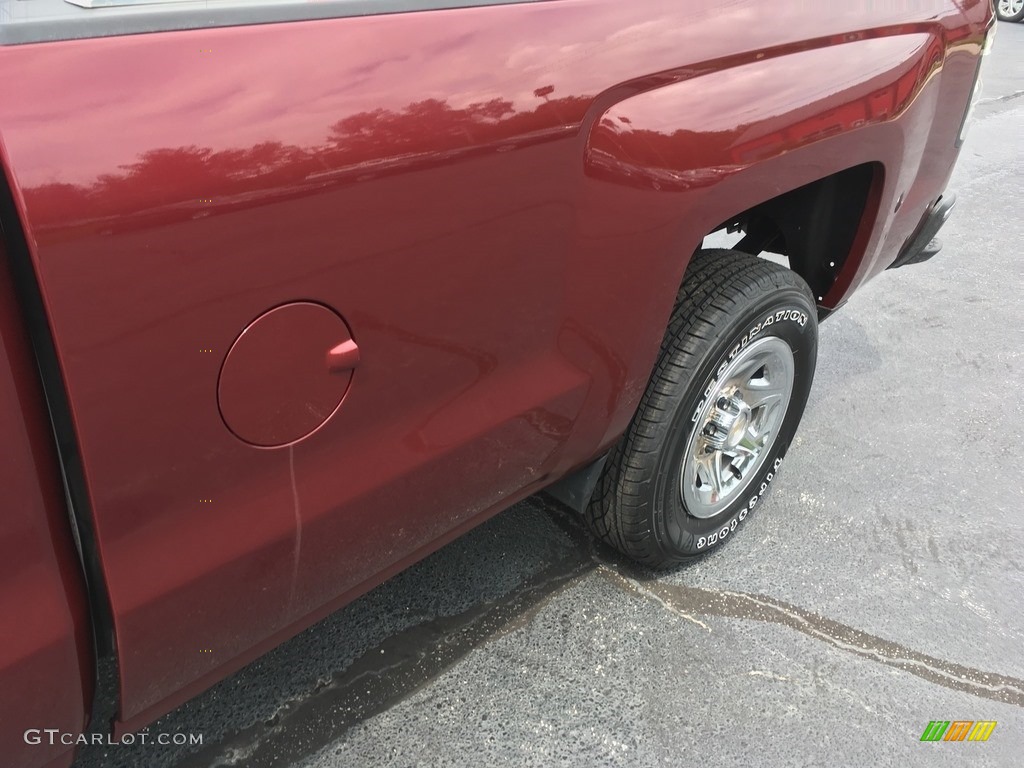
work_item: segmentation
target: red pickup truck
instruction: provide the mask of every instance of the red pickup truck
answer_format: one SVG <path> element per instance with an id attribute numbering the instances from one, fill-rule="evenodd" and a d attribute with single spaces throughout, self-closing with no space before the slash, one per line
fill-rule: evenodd
<path id="1" fill-rule="evenodd" d="M 801 417 L 815 368 L 818 323 L 878 272 L 931 257 L 953 199 L 945 189 L 961 143 L 994 17 L 991 0 L 845 0 L 841 3 L 744 0 L 222 0 L 148 3 L 128 0 L 0 0 L 0 419 L 5 448 L 0 458 L 0 752 L 9 766 L 67 765 L 91 737 L 121 739 L 498 511 L 544 488 L 577 509 L 598 536 L 639 562 L 661 568 L 707 552 L 738 534 L 779 471 Z M 706 236 L 724 229 L 743 234 L 731 250 L 703 249 Z"/>

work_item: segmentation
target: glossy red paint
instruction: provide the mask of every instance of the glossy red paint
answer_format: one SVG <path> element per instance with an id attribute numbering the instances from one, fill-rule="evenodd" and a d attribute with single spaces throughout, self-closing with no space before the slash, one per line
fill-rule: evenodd
<path id="1" fill-rule="evenodd" d="M 0 80 L 0 128 L 71 398 L 121 650 L 122 729 L 140 726 L 443 542 L 606 449 L 624 430 L 644 389 L 687 258 L 711 228 L 752 204 L 861 162 L 878 164 L 869 222 L 824 304 L 832 306 L 886 265 L 951 173 L 955 140 L 990 10 L 987 2 L 937 0 L 930 16 L 914 3 L 781 4 L 768 15 L 759 1 L 679 3 L 675 0 L 557 0 L 541 3 L 28 45 L 0 50 L 0 65 L 20 76 Z M 246 446 L 225 428 L 217 408 L 217 377 L 225 353 L 253 317 L 290 300 L 321 303 L 346 317 L 362 357 L 341 409 L 307 439 L 276 451 Z"/>
<path id="2" fill-rule="evenodd" d="M 74 748 L 57 743 L 51 746 L 48 735 L 37 732 L 43 743 L 27 743 L 24 733 L 30 729 L 58 729 L 65 733 L 79 733 L 85 724 L 87 702 L 92 694 L 92 660 L 86 600 L 61 494 L 61 477 L 34 362 L 12 285 L 4 245 L 0 238 L 0 430 L 4 443 L 0 459 L 0 487 L 4 496 L 0 524 L 0 750 L 3 764 L 28 767 L 70 765 Z"/>

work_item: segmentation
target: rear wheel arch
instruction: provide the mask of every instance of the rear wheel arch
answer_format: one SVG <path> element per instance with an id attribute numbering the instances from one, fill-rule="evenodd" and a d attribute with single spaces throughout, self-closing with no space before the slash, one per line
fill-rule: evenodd
<path id="1" fill-rule="evenodd" d="M 742 239 L 734 246 L 736 250 L 754 255 L 770 252 L 785 256 L 791 269 L 803 278 L 810 287 L 819 305 L 831 306 L 838 302 L 866 254 L 868 240 L 877 220 L 884 175 L 884 166 L 878 162 L 856 165 L 776 196 L 732 216 L 712 231 L 725 229 L 744 232 Z"/>

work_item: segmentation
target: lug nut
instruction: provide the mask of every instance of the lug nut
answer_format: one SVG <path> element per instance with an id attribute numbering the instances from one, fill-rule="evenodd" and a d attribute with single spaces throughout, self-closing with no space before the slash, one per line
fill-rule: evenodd
<path id="1" fill-rule="evenodd" d="M 703 430 L 703 434 L 706 436 L 713 436 L 717 430 L 714 424 L 708 423 Z"/>
<path id="2" fill-rule="evenodd" d="M 729 400 L 723 396 L 718 399 L 716 404 L 718 408 L 724 410 L 728 409 L 729 405 Z"/>

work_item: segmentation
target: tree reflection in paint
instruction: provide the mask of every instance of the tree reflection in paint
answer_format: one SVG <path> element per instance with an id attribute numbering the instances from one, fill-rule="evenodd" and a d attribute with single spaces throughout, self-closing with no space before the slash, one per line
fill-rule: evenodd
<path id="1" fill-rule="evenodd" d="M 442 99 L 428 99 L 409 104 L 401 110 L 376 109 L 351 115 L 329 126 L 324 144 L 302 147 L 269 140 L 250 147 L 219 150 L 195 145 L 152 149 L 141 154 L 137 160 L 84 185 L 54 182 L 25 189 L 25 202 L 37 230 L 60 229 L 87 222 L 107 222 L 147 211 L 177 209 L 194 216 L 215 206 L 253 204 L 267 196 L 260 193 L 301 194 L 329 183 L 366 179 L 384 173 L 453 160 L 465 154 L 494 151 L 574 134 L 591 99 L 584 97 L 548 98 L 553 89 L 545 89 L 544 100 L 534 110 L 516 112 L 511 101 L 496 98 L 455 109 Z"/>

